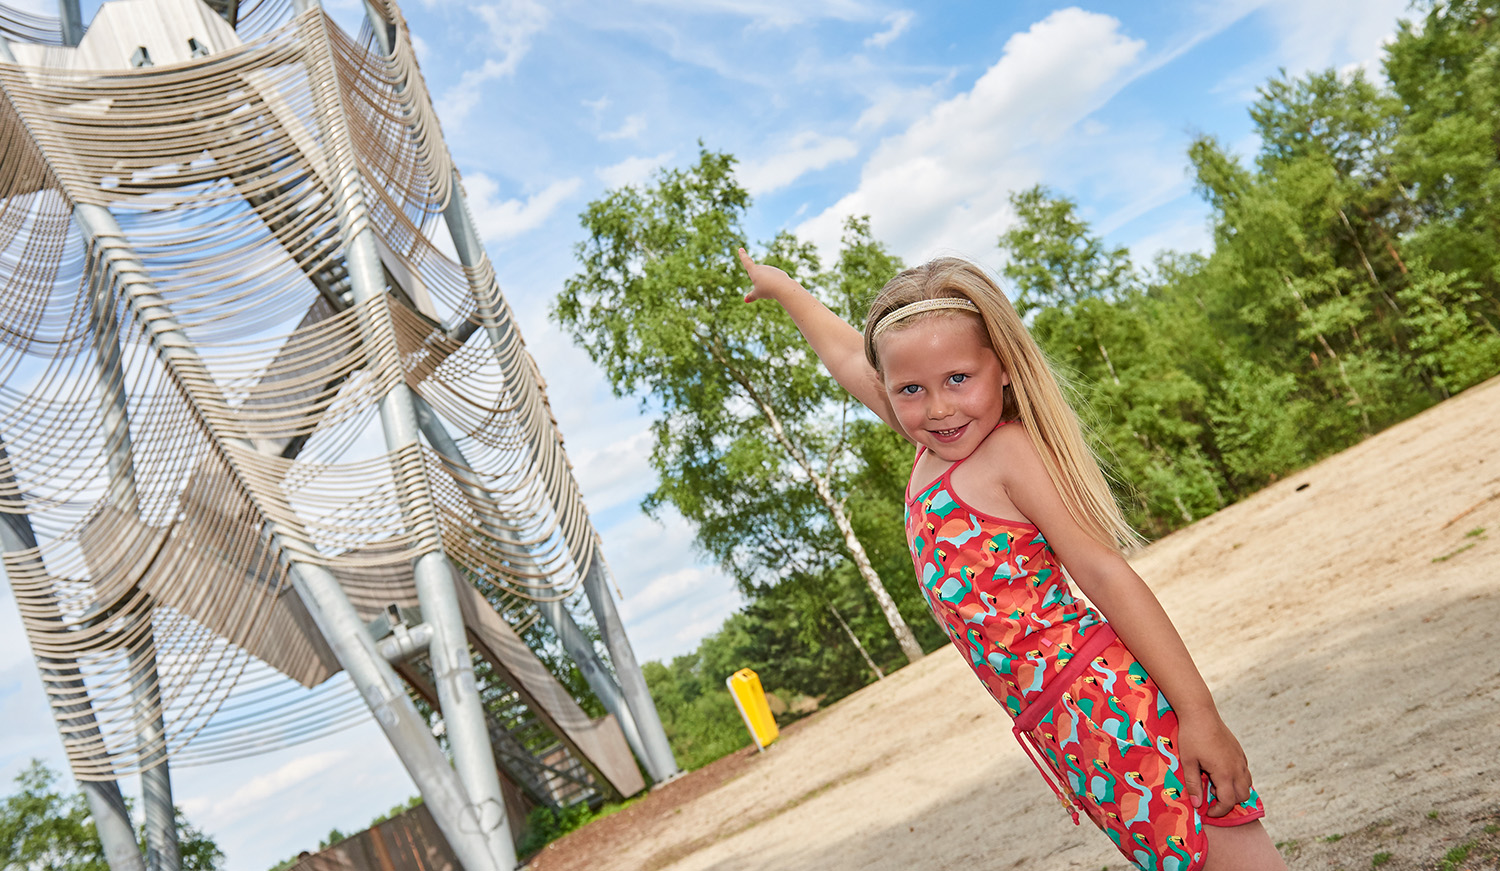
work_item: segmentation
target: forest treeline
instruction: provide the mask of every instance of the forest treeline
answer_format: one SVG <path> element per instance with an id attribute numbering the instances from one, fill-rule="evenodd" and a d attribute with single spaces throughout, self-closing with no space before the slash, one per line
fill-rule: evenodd
<path id="1" fill-rule="evenodd" d="M 1159 537 L 1500 372 L 1500 2 L 1428 2 L 1385 48 L 1384 81 L 1331 71 L 1267 81 L 1250 110 L 1261 148 L 1248 162 L 1205 135 L 1187 153 L 1196 188 L 1209 206 L 1214 236 L 1209 253 L 1166 253 L 1145 264 L 1094 235 L 1073 201 L 1042 186 L 1012 194 L 1017 223 L 998 240 L 1008 291 L 1070 391 L 1131 521 L 1149 538 Z M 618 395 L 634 395 L 655 415 L 652 463 L 660 483 L 644 504 L 651 514 L 671 506 L 696 527 L 698 545 L 738 581 L 749 603 L 690 654 L 645 668 L 680 762 L 692 768 L 748 742 L 722 681 L 737 668 L 754 667 L 767 688 L 833 700 L 875 679 L 873 665 L 887 671 L 944 641 L 916 591 L 900 523 L 910 450 L 834 385 L 775 306 L 742 304 L 746 284 L 733 258 L 750 198 L 733 176 L 733 157 L 704 149 L 694 167 L 661 170 L 648 186 L 614 189 L 584 212 L 579 271 L 558 297 L 553 315 L 603 368 Z M 823 265 L 811 245 L 783 232 L 758 257 L 782 267 L 858 327 L 869 299 L 902 265 L 860 220 L 852 220 L 835 263 Z"/>

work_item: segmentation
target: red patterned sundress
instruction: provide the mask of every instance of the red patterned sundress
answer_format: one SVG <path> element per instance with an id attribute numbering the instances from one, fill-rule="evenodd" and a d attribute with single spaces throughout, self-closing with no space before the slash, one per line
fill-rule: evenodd
<path id="1" fill-rule="evenodd" d="M 1264 816 L 1257 793 L 1222 818 L 1206 818 L 1190 805 L 1176 752 L 1177 718 L 1164 695 L 1099 613 L 1077 600 L 1055 554 L 1035 525 L 976 512 L 955 493 L 949 478 L 962 459 L 913 496 L 909 485 L 906 498 L 906 532 L 921 591 L 937 620 L 993 698 L 1015 718 L 1014 734 L 1077 824 L 1080 810 L 1105 832 L 1127 859 L 1144 871 L 1197 871 L 1207 850 L 1203 825 L 1236 826 Z M 1211 801 L 1211 784 L 1205 779 L 1205 810 Z"/>

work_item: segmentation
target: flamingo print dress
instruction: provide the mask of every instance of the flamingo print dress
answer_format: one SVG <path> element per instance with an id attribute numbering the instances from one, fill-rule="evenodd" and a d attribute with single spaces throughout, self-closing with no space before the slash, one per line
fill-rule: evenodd
<path id="1" fill-rule="evenodd" d="M 1190 805 L 1175 750 L 1179 722 L 1163 694 L 1098 612 L 1077 600 L 1055 554 L 1035 525 L 986 515 L 967 506 L 953 489 L 950 479 L 961 460 L 913 496 L 909 485 L 906 500 L 906 531 L 921 591 L 938 622 L 989 693 L 1016 721 L 1013 733 L 1076 821 L 1081 811 L 1108 835 L 1123 855 L 1143 871 L 1197 871 L 1205 854 L 1204 825 L 1234 826 L 1265 815 L 1256 793 L 1221 819 L 1208 819 Z"/>

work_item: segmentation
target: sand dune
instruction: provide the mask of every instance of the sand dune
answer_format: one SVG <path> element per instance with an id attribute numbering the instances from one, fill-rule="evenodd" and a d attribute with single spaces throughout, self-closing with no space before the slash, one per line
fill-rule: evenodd
<path id="1" fill-rule="evenodd" d="M 1384 852 L 1384 869 L 1430 868 L 1470 847 L 1451 870 L 1497 868 L 1500 816 L 1500 379 L 1494 379 L 1154 544 L 1131 560 L 1171 613 L 1250 758 L 1255 781 L 1268 806 L 1267 826 L 1294 868 L 1370 868 Z M 539 871 L 579 868 L 664 871 L 987 869 L 1123 869 L 1127 864 L 1098 831 L 1073 825 L 1011 738 L 1007 719 L 949 647 L 799 724 L 763 756 L 739 755 L 667 786 L 651 798 L 553 845 L 532 864 Z"/>

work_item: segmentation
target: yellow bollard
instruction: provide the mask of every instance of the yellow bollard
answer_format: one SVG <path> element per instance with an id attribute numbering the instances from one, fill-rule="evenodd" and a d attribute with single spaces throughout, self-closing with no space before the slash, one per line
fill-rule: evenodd
<path id="1" fill-rule="evenodd" d="M 763 752 L 766 746 L 775 741 L 779 735 L 779 730 L 772 714 L 757 674 L 749 668 L 743 668 L 726 679 L 726 684 L 758 749 Z"/>

